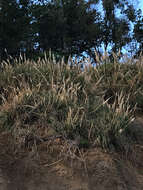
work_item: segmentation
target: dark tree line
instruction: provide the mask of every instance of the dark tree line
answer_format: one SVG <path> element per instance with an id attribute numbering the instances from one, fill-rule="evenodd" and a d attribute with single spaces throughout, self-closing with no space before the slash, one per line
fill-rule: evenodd
<path id="1" fill-rule="evenodd" d="M 108 51 L 110 46 L 111 51 L 117 52 L 127 45 L 129 51 L 137 55 L 143 51 L 143 18 L 141 10 L 137 10 L 133 5 L 126 0 L 53 0 L 49 1 L 41 0 L 34 1 L 30 0 L 0 0 L 0 60 L 6 59 L 9 56 L 15 57 L 23 53 L 32 58 L 50 49 L 58 55 L 67 57 L 70 55 L 80 55 L 84 52 L 90 56 L 94 60 L 96 59 L 95 55 L 95 51 L 102 55 L 101 49 Z"/>

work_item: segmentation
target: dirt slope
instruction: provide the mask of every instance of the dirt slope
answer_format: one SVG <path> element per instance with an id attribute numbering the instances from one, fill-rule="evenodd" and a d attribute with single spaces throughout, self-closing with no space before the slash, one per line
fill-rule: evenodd
<path id="1" fill-rule="evenodd" d="M 76 159 L 74 160 L 69 159 L 63 160 L 56 155 L 48 153 L 45 149 L 46 145 L 40 145 L 38 153 L 31 151 L 26 150 L 16 151 L 12 145 L 11 136 L 5 133 L 0 135 L 0 190 L 143 190 L 143 145 L 141 144 L 136 145 L 132 154 L 129 156 L 107 153 L 98 148 L 91 149 L 84 153 L 84 162 Z M 138 120 L 142 123 L 141 119 Z"/>

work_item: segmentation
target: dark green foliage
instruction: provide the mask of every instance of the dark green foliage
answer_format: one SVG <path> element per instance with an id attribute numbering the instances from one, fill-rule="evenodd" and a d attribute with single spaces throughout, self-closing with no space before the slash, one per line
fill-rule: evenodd
<path id="1" fill-rule="evenodd" d="M 140 14 L 142 13 L 140 9 L 137 13 L 137 17 L 134 28 L 134 38 L 139 44 L 139 48 L 137 54 L 138 52 L 138 55 L 142 54 L 143 50 L 143 16 Z"/>
<path id="2" fill-rule="evenodd" d="M 18 2 L 15 0 L 2 0 L 1 2 L 0 9 L 1 7 L 0 24 L 0 59 L 6 59 L 9 55 L 11 56 L 15 56 L 19 55 L 20 51 L 25 48 L 23 44 L 27 43 L 28 39 L 27 39 L 30 33 L 30 23 L 31 19 L 29 16 L 29 11 L 28 2 L 27 0 Z"/>
<path id="3" fill-rule="evenodd" d="M 136 10 L 132 3 L 125 1 L 120 1 L 102 0 L 101 2 L 103 10 L 99 9 L 98 6 L 99 1 L 72 0 L 44 1 L 39 1 L 25 0 L 21 1 L 11 0 L 1 0 L 0 7 L 0 61 L 9 57 L 12 56 L 10 62 L 13 63 L 13 57 L 17 57 L 21 54 L 25 54 L 28 58 L 37 60 L 39 56 L 43 57 L 43 52 L 51 49 L 55 54 L 56 60 L 60 60 L 64 56 L 67 63 L 69 55 L 73 56 L 77 55 L 78 56 L 83 55 L 83 52 L 87 54 L 91 57 L 93 62 L 97 62 L 95 53 L 95 49 L 100 54 L 102 54 L 101 47 L 104 47 L 104 50 L 108 51 L 109 46 L 112 51 L 117 52 L 127 45 L 130 47 L 128 51 L 135 54 L 135 53 L 139 55 L 142 51 L 142 19 L 143 21 L 141 10 Z M 133 43 L 136 43 L 136 48 L 133 48 Z M 131 25 L 135 26 L 133 32 Z"/>

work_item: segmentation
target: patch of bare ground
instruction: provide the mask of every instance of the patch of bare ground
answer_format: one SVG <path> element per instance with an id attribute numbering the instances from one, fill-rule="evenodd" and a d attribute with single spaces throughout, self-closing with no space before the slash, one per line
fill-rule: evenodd
<path id="1" fill-rule="evenodd" d="M 143 190 L 143 144 L 139 143 L 133 146 L 133 151 L 127 155 L 123 155 L 116 153 L 108 153 L 99 148 L 92 148 L 85 151 L 81 151 L 77 154 L 70 155 L 69 151 L 64 151 L 64 145 L 60 142 L 55 142 L 54 144 L 50 144 L 45 141 L 33 148 L 16 150 L 13 145 L 13 141 L 11 135 L 7 133 L 0 134 L 0 190 L 112 190 Z M 138 118 L 136 123 L 143 126 L 142 119 Z"/>

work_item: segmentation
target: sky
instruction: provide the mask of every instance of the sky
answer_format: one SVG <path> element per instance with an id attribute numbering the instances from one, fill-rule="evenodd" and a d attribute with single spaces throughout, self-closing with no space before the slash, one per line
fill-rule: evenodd
<path id="1" fill-rule="evenodd" d="M 143 0 L 138 0 L 139 4 L 138 5 L 138 9 L 139 7 L 142 11 L 142 15 L 143 13 Z"/>

